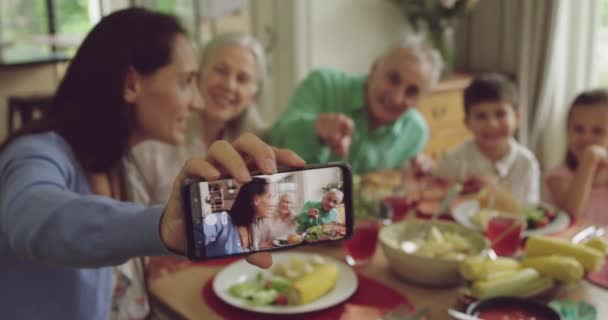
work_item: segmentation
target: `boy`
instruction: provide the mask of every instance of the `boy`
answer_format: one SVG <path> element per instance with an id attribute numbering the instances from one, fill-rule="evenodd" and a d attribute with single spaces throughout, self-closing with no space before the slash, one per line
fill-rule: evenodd
<path id="1" fill-rule="evenodd" d="M 486 74 L 478 77 L 465 89 L 464 97 L 465 124 L 472 134 L 474 138 L 449 151 L 442 160 L 439 169 L 439 175 L 454 181 L 480 181 L 487 184 L 497 182 L 523 204 L 539 202 L 540 171 L 537 159 L 530 151 L 516 141 L 513 136 L 519 125 L 520 115 L 517 109 L 517 96 L 515 86 L 504 76 L 497 74 Z"/>

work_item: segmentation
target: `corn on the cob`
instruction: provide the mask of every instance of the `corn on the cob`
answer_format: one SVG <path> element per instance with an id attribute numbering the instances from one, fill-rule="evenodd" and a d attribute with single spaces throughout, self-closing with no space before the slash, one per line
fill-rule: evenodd
<path id="1" fill-rule="evenodd" d="M 549 277 L 541 276 L 536 270 L 529 268 L 525 268 L 518 271 L 512 276 L 510 277 L 487 281 L 477 281 L 473 283 L 472 292 L 473 296 L 479 299 L 484 299 L 493 297 L 506 296 L 521 297 L 533 295 L 553 287 L 553 280 Z"/>
<path id="2" fill-rule="evenodd" d="M 532 257 L 537 256 L 557 255 L 570 256 L 579 261 L 587 272 L 591 271 L 591 272 L 600 270 L 604 261 L 604 254 L 597 250 L 581 244 L 574 244 L 562 239 L 551 238 L 544 236 L 532 236 L 527 240 L 525 248 L 526 256 Z"/>
<path id="3" fill-rule="evenodd" d="M 556 280 L 567 283 L 581 280 L 584 274 L 584 270 L 583 267 L 579 261 L 572 257 L 566 256 L 555 256 L 531 257 L 524 258 L 521 262 L 523 267 L 533 268 L 539 272 L 542 275 L 548 276 Z"/>
<path id="4" fill-rule="evenodd" d="M 328 262 L 327 264 L 321 265 L 314 269 L 314 271 L 302 277 L 294 282 L 292 288 L 288 289 L 287 296 L 290 304 L 304 304 L 317 299 L 331 290 L 337 281 L 339 273 L 338 267 L 334 264 Z"/>
<path id="5" fill-rule="evenodd" d="M 501 279 L 505 279 L 513 276 L 520 270 L 516 269 L 512 269 L 514 270 L 506 270 L 493 272 L 485 274 L 485 276 L 483 279 L 479 279 L 482 280 L 491 281 Z"/>
<path id="6" fill-rule="evenodd" d="M 502 257 L 498 257 L 497 259 L 493 260 L 483 257 L 471 257 L 461 263 L 459 269 L 462 276 L 466 279 L 471 281 L 475 280 L 488 279 L 489 275 L 498 272 L 516 270 L 520 268 L 519 262 L 514 259 Z"/>
<path id="7" fill-rule="evenodd" d="M 599 237 L 595 237 L 591 239 L 585 242 L 584 241 L 584 245 L 596 249 L 605 254 L 608 254 L 608 240 L 604 238 Z"/>

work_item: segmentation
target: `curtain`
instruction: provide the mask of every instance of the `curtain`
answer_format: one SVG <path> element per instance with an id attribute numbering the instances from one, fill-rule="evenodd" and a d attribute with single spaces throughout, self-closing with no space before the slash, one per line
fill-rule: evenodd
<path id="1" fill-rule="evenodd" d="M 553 41 L 545 62 L 547 69 L 541 90 L 535 101 L 536 109 L 532 120 L 536 120 L 530 126 L 529 145 L 537 151 L 544 166 L 550 168 L 563 161 L 566 147 L 565 134 L 565 118 L 571 102 L 577 94 L 590 88 L 594 75 L 593 68 L 595 64 L 595 50 L 599 20 L 599 1 L 575 1 L 561 0 L 554 12 L 555 16 Z"/>
<path id="2" fill-rule="evenodd" d="M 458 30 L 458 44 L 459 68 L 475 73 L 492 71 L 505 73 L 513 77 L 519 88 L 521 121 L 518 137 L 519 141 L 535 152 L 539 159 L 543 168 L 549 168 L 562 160 L 565 148 L 564 119 L 569 103 L 577 93 L 590 86 L 592 78 L 593 55 L 597 27 L 599 23 L 599 0 L 580 1 L 558 0 L 485 0 L 480 2 Z"/>

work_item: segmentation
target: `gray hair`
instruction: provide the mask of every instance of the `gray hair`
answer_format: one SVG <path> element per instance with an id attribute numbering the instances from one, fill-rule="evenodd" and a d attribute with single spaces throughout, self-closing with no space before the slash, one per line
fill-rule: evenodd
<path id="1" fill-rule="evenodd" d="M 262 118 L 257 107 L 257 100 L 261 97 L 267 77 L 267 63 L 264 49 L 260 42 L 254 37 L 246 33 L 236 32 L 232 33 L 221 34 L 215 37 L 206 44 L 202 51 L 200 62 L 202 68 L 207 63 L 213 52 L 220 48 L 236 46 L 248 49 L 252 54 L 256 63 L 257 75 L 257 89 L 255 102 L 250 106 L 239 116 L 228 124 L 226 130 L 226 135 L 228 140 L 232 140 L 239 136 L 242 132 L 250 132 L 258 135 L 268 127 Z"/>
<path id="2" fill-rule="evenodd" d="M 431 89 L 439 82 L 444 65 L 443 60 L 439 51 L 428 43 L 422 35 L 409 35 L 399 40 L 389 51 L 389 52 L 394 49 L 404 49 L 411 53 L 415 60 L 429 68 L 429 77 L 427 85 L 427 89 Z"/>
<path id="3" fill-rule="evenodd" d="M 281 200 L 285 197 L 287 196 L 289 197 L 291 201 L 295 201 L 295 195 L 291 192 L 286 192 L 282 193 L 279 197 L 279 200 Z"/>
<path id="4" fill-rule="evenodd" d="M 342 191 L 336 188 L 331 188 L 327 193 L 327 194 L 334 193 L 338 199 L 338 202 L 341 203 L 342 203 L 344 194 L 343 193 Z"/>

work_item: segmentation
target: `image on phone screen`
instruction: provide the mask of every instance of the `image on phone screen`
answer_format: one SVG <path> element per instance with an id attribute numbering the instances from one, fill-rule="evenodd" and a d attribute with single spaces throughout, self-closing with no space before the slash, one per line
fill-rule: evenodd
<path id="1" fill-rule="evenodd" d="M 254 176 L 250 182 L 241 184 L 232 179 L 198 182 L 191 192 L 192 214 L 192 233 L 196 257 L 205 259 L 313 243 L 342 240 L 347 234 L 347 219 L 345 202 L 343 168 L 338 166 L 300 170 L 267 175 Z"/>

